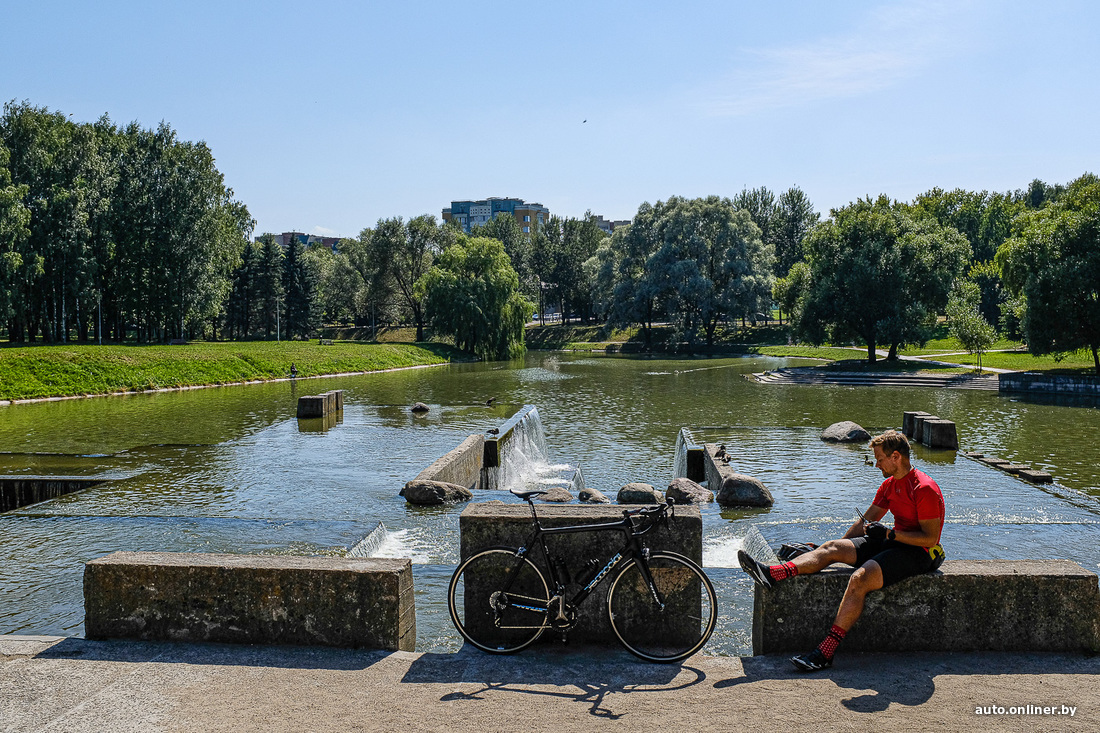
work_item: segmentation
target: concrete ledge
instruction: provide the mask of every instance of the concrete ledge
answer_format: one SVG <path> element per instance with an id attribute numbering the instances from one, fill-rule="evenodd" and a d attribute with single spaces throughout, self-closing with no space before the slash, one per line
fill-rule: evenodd
<path id="1" fill-rule="evenodd" d="M 1069 560 L 946 561 L 939 571 L 911 578 L 868 596 L 863 614 L 844 642 L 844 650 L 888 652 L 923 651 L 1040 651 L 1045 652 L 1100 651 L 1100 590 L 1096 574 Z M 753 626 L 753 654 L 804 652 L 817 645 L 832 623 L 852 570 L 845 566 L 777 583 L 772 590 L 755 587 Z"/>
<path id="2" fill-rule="evenodd" d="M 532 532 L 531 512 L 528 505 L 475 503 L 467 506 L 460 516 L 461 558 L 465 558 L 485 548 L 496 546 L 524 547 Z M 667 528 L 659 527 L 646 534 L 642 542 L 653 551 L 666 550 L 676 552 L 702 564 L 702 523 L 699 507 L 692 505 L 677 505 Z M 545 538 L 552 557 L 563 559 L 566 566 L 576 574 L 588 559 L 606 561 L 622 548 L 625 542 L 622 532 L 601 531 L 558 535 Z M 578 625 L 569 635 L 570 642 L 619 645 L 606 614 L 607 580 L 579 607 L 581 619 Z M 605 505 L 540 506 L 536 509 L 543 528 L 615 521 L 622 519 L 623 508 Z M 529 548 L 534 562 L 545 570 L 545 558 L 541 549 Z M 570 595 L 578 590 L 574 584 L 566 589 Z"/>
<path id="3" fill-rule="evenodd" d="M 91 639 L 121 638 L 150 640 L 309 645 L 412 651 L 415 646 L 415 620 L 411 560 L 389 559 L 134 552 L 117 552 L 86 563 L 84 582 L 86 636 Z"/>
<path id="4" fill-rule="evenodd" d="M 79 491 L 105 482 L 105 479 L 82 476 L 41 476 L 20 475 L 0 477 L 0 512 L 10 511 Z"/>
<path id="5" fill-rule="evenodd" d="M 467 438 L 454 449 L 438 459 L 419 474 L 415 480 L 440 481 L 460 485 L 472 490 L 479 488 L 485 448 L 485 440 L 482 434 L 474 434 Z"/>
<path id="6" fill-rule="evenodd" d="M 998 375 L 999 391 L 1004 392 L 1079 395 L 1100 395 L 1100 378 L 1086 375 L 1062 375 L 1028 372 L 1012 372 Z"/>

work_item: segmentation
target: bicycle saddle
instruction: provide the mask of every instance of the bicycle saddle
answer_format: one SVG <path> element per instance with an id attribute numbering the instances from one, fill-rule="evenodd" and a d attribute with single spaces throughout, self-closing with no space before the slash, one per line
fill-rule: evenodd
<path id="1" fill-rule="evenodd" d="M 534 489 L 532 490 L 511 490 L 511 493 L 524 500 L 528 500 L 532 497 L 548 493 L 548 490 L 538 489 Z"/>

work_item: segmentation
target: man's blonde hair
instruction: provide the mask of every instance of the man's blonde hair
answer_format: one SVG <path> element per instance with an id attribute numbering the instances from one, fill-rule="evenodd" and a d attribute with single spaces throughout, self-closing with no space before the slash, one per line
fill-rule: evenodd
<path id="1" fill-rule="evenodd" d="M 905 435 L 894 430 L 889 430 L 872 438 L 870 445 L 873 451 L 875 446 L 879 446 L 885 455 L 889 456 L 895 451 L 900 452 L 907 460 L 910 456 L 910 445 Z"/>

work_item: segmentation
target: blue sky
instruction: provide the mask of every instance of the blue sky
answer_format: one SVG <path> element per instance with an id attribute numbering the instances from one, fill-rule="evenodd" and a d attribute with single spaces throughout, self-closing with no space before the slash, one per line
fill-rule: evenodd
<path id="1" fill-rule="evenodd" d="M 631 217 L 641 203 L 675 196 L 734 195 L 745 187 L 802 188 L 822 213 L 860 197 L 884 193 L 904 201 L 932 187 L 1003 191 L 1025 187 L 1032 178 L 1065 183 L 1086 171 L 1099 172 L 1100 4 L 1090 0 L 1029 2 L 978 0 L 898 2 L 577 2 L 537 3 L 375 2 L 17 2 L 9 0 L 1 15 L 0 100 L 27 100 L 90 122 L 106 112 L 116 123 L 171 124 L 184 139 L 208 142 L 227 181 L 258 221 L 257 232 L 295 230 L 345 237 L 388 216 L 436 215 L 453 199 L 513 196 L 541 202 L 557 215 L 578 216 L 588 210 L 615 219 Z"/>

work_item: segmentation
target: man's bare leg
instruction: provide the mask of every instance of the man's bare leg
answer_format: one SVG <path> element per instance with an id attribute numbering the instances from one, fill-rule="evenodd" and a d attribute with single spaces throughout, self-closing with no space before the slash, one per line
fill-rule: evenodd
<path id="1" fill-rule="evenodd" d="M 819 645 L 809 653 L 793 657 L 791 661 L 799 671 L 810 672 L 820 670 L 831 666 L 835 651 L 851 627 L 856 623 L 862 612 L 867 594 L 883 587 L 883 575 L 880 565 L 873 560 L 869 560 L 852 574 L 839 608 L 833 625 L 829 632 Z"/>

